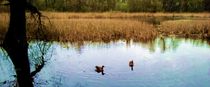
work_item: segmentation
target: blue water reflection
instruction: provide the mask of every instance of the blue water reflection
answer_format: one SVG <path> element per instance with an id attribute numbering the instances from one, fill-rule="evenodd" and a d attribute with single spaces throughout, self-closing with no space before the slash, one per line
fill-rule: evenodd
<path id="1" fill-rule="evenodd" d="M 50 49 L 53 50 L 48 53 L 53 55 L 48 61 L 40 73 L 36 76 L 35 81 L 35 86 L 40 87 L 210 87 L 210 47 L 207 41 L 200 40 L 184 39 L 174 38 L 170 38 L 160 39 L 160 38 L 150 42 L 135 42 L 131 41 L 127 42 L 122 40 L 120 41 L 114 41 L 109 43 L 97 42 L 89 42 L 67 43 L 61 43 L 53 42 Z M 5 61 L 3 56 L 1 54 L 0 61 L 1 63 L 0 68 L 11 69 L 9 63 Z M 95 72 L 95 65 L 103 65 L 106 67 L 104 69 L 105 75 L 102 75 Z M 4 70 L 0 72 L 0 81 L 10 78 L 5 76 L 12 73 L 4 73 L 10 71 Z M 133 60 L 135 65 L 134 66 L 134 71 L 131 71 L 128 64 L 129 60 Z M 36 43 L 31 43 L 32 46 Z"/>

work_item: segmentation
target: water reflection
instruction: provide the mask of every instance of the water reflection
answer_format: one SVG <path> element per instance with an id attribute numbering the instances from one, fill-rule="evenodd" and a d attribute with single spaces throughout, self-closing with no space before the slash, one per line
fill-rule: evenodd
<path id="1" fill-rule="evenodd" d="M 11 61 L 7 54 L 3 48 L 0 48 L 0 87 L 2 86 L 7 87 L 11 87 L 16 85 L 15 78 L 15 72 L 13 64 L 11 64 Z"/>
<path id="2" fill-rule="evenodd" d="M 38 41 L 32 41 L 29 46 L 29 51 L 28 49 L 29 55 L 30 61 L 29 59 L 31 70 L 31 78 L 32 76 L 34 80 L 35 78 L 34 83 L 35 86 L 42 84 L 45 84 L 49 81 L 43 81 L 45 82 L 38 81 L 36 80 L 37 74 L 39 74 L 43 69 L 46 65 L 47 62 L 51 59 L 53 51 L 52 44 L 52 42 Z"/>
<path id="3" fill-rule="evenodd" d="M 61 57 L 60 59 L 57 59 L 56 65 L 49 65 L 52 67 L 60 66 L 54 69 L 58 72 L 63 74 L 61 82 L 63 87 L 67 86 L 74 87 L 79 85 L 89 87 L 108 87 L 113 86 L 117 87 L 140 86 L 154 87 L 158 84 L 165 86 L 170 85 L 173 87 L 182 87 L 189 86 L 194 87 L 199 86 L 200 83 L 196 83 L 197 79 L 191 79 L 197 75 L 199 80 L 206 79 L 206 77 L 209 77 L 207 73 L 210 63 L 209 46 L 206 41 L 176 38 L 159 38 L 154 41 L 146 43 L 136 42 L 132 41 L 128 42 L 124 41 L 112 42 L 106 44 L 102 42 L 95 43 L 89 42 L 85 42 L 82 46 L 82 52 L 77 52 L 78 50 L 74 48 L 73 44 L 66 44 L 70 47 L 67 49 L 63 48 L 56 44 L 56 49 L 59 54 L 56 54 L 56 58 Z M 103 77 L 98 76 L 95 72 L 96 71 L 92 72 L 94 66 L 102 64 L 106 65 L 106 75 Z M 131 57 L 135 60 L 135 71 L 131 72 L 128 72 L 127 65 Z M 66 79 L 70 80 L 70 83 L 66 83 Z M 203 82 L 205 83 L 204 87 L 209 84 L 207 82 Z M 53 81 L 48 83 L 50 87 Z M 60 67 L 62 66 L 70 66 L 68 67 Z M 195 72 L 199 70 L 202 72 Z M 191 67 L 195 67 L 192 70 Z M 191 83 L 195 82 L 195 84 Z"/>
<path id="4" fill-rule="evenodd" d="M 144 47 L 149 49 L 151 51 L 149 52 L 154 52 L 160 49 L 162 53 L 169 51 L 176 51 L 177 48 L 183 43 L 189 43 L 195 46 L 204 46 L 209 48 L 209 44 L 208 44 L 209 42 L 205 40 L 197 39 L 198 40 L 194 39 L 185 39 L 181 38 L 169 37 L 171 38 L 166 37 L 163 37 L 159 38 L 155 39 L 157 40 L 146 42 L 148 43 L 143 43 L 139 42 L 139 44 L 137 41 L 137 45 L 138 44 Z"/>
<path id="5" fill-rule="evenodd" d="M 171 37 L 161 37 L 159 38 L 158 38 L 154 40 L 143 42 L 136 42 L 132 40 L 128 41 L 126 41 L 126 45 L 129 49 L 130 46 L 136 45 L 140 45 L 145 48 L 149 49 L 150 52 L 154 52 L 160 49 L 162 53 L 169 51 L 176 51 L 177 48 L 183 43 L 189 43 L 195 46 L 205 46 L 210 47 L 208 43 L 210 42 L 205 40 L 199 39 L 190 39 L 184 38 L 186 39 L 181 38 Z"/>
<path id="6" fill-rule="evenodd" d="M 39 73 L 45 65 L 45 64 L 51 57 L 50 58 L 51 54 L 50 56 L 51 53 L 49 49 L 51 47 L 51 43 L 47 42 L 40 41 L 38 42 L 31 42 L 31 44 L 29 46 L 29 51 L 28 49 L 29 53 L 30 62 L 31 72 L 32 70 L 31 75 L 31 77 L 35 77 L 37 73 Z M 5 52 L 3 48 L 1 48 L 0 51 L 0 69 L 1 67 L 0 76 L 0 87 L 2 86 L 5 87 L 12 87 L 16 86 L 17 82 L 16 81 L 16 77 L 17 79 L 13 64 L 12 63 L 9 57 L 6 52 Z"/>
<path id="7" fill-rule="evenodd" d="M 162 87 L 209 87 L 210 85 L 209 80 L 210 82 L 209 68 L 210 70 L 210 47 L 207 41 L 203 40 L 197 40 L 178 38 L 167 38 L 157 38 L 156 40 L 147 42 L 139 42 L 122 40 L 118 41 L 112 41 L 108 43 L 98 42 L 69 43 L 58 43 L 56 42 L 50 43 L 51 45 L 49 49 L 54 51 L 46 51 L 45 58 L 51 57 L 40 72 L 35 77 L 35 86 L 38 87 L 91 87 L 157 87 L 155 86 Z M 4 57 L 1 51 L 0 56 L 0 68 L 3 68 L 3 71 L 0 71 L 0 83 L 8 80 L 13 81 L 10 76 L 12 76 L 11 70 L 5 70 L 7 69 L 11 69 L 10 63 Z M 30 55 L 32 66 L 34 71 L 36 64 L 42 62 L 38 59 L 40 59 L 38 51 L 36 51 Z M 37 47 L 35 42 L 32 41 L 30 49 L 35 49 Z M 134 68 L 135 63 L 135 68 L 131 73 L 132 68 Z M 96 67 L 95 65 L 101 65 Z M 103 77 L 103 73 L 106 73 Z"/>

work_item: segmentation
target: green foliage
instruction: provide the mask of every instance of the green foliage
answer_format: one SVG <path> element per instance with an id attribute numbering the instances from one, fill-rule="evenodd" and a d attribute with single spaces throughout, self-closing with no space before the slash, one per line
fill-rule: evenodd
<path id="1" fill-rule="evenodd" d="M 129 11 L 132 12 L 140 12 L 138 11 L 143 12 L 153 12 L 162 11 L 162 2 L 159 0 L 128 0 Z"/>
<path id="2" fill-rule="evenodd" d="M 187 3 L 188 7 L 188 11 L 192 12 L 201 11 L 203 10 L 203 1 L 201 0 L 189 0 L 188 5 Z"/>
<path id="3" fill-rule="evenodd" d="M 123 1 L 125 2 L 121 1 L 120 3 L 119 1 L 116 3 L 115 10 L 120 11 L 126 12 L 129 11 L 127 2 Z"/>
<path id="4" fill-rule="evenodd" d="M 27 0 L 32 3 L 41 10 L 50 11 L 61 11 L 80 12 L 100 12 L 113 11 L 132 12 L 175 12 L 193 12 L 210 11 L 210 0 Z M 5 10 L 1 8 L 0 6 L 0 8 L 0 9 Z"/>
<path id="5" fill-rule="evenodd" d="M 203 3 L 204 10 L 209 11 L 210 11 L 210 0 L 203 0 L 204 5 Z"/>

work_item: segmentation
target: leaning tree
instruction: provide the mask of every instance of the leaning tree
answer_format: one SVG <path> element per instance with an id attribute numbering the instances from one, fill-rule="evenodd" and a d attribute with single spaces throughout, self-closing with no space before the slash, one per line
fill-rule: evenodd
<path id="1" fill-rule="evenodd" d="M 13 64 L 14 64 L 17 77 L 17 82 L 19 87 L 33 87 L 33 80 L 30 71 L 30 67 L 28 55 L 28 45 L 26 35 L 26 9 L 27 9 L 33 14 L 41 15 L 39 11 L 33 6 L 25 0 L 8 0 L 9 2 L 10 3 L 6 4 L 10 6 L 10 18 L 9 27 L 3 43 L 3 48 L 5 49 L 9 56 Z"/>

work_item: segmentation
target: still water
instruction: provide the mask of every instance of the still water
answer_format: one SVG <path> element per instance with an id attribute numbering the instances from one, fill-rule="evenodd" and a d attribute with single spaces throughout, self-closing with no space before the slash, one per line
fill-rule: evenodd
<path id="1" fill-rule="evenodd" d="M 48 52 L 47 50 L 45 56 L 47 59 L 44 67 L 35 77 L 35 81 L 34 83 L 36 87 L 210 87 L 210 46 L 207 41 L 199 40 L 186 39 L 174 38 L 167 38 L 163 39 L 157 39 L 153 41 L 149 42 L 135 42 L 131 41 L 127 42 L 123 40 L 108 42 L 110 43 L 96 42 L 67 43 L 61 43 L 55 42 L 51 43 Z M 14 76 L 15 75 L 12 64 L 1 49 L 0 54 L 0 86 L 4 87 L 13 84 L 15 79 Z M 37 51 L 37 42 L 31 42 L 30 47 L 30 57 L 31 67 L 34 67 L 34 63 L 38 61 L 33 57 L 38 55 Z M 104 65 L 104 75 L 99 73 L 95 72 L 95 66 L 100 66 Z M 130 60 L 134 60 L 134 70 L 132 71 L 128 64 Z"/>

